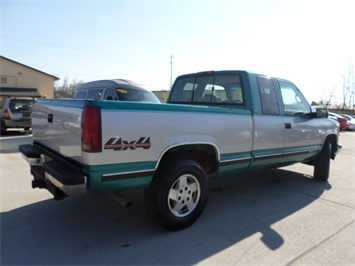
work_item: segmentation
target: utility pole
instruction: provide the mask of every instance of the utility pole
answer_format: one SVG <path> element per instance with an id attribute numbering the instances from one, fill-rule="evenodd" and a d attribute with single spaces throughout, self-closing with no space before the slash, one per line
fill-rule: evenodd
<path id="1" fill-rule="evenodd" d="M 171 53 L 170 60 L 170 66 L 171 64 L 170 73 L 170 90 L 172 86 L 172 76 L 173 62 L 173 56 Z"/>

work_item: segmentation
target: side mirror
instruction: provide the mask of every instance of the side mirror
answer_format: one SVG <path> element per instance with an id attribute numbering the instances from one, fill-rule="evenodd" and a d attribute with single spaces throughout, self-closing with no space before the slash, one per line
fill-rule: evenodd
<path id="1" fill-rule="evenodd" d="M 307 114 L 305 114 L 305 117 L 310 118 L 328 118 L 328 110 L 326 109 L 316 109 L 312 108 L 311 112 Z"/>
<path id="2" fill-rule="evenodd" d="M 316 109 L 316 118 L 328 118 L 329 114 L 328 110 L 324 108 L 320 108 L 322 109 Z"/>

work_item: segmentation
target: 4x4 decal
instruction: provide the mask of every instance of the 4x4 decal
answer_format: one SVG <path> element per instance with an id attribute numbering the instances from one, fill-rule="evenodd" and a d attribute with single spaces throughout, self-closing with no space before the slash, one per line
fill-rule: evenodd
<path id="1" fill-rule="evenodd" d="M 137 140 L 130 141 L 124 140 L 123 141 L 121 137 L 113 137 L 108 140 L 104 146 L 104 149 L 111 149 L 120 151 L 123 150 L 129 150 L 127 149 L 134 150 L 138 148 L 149 149 L 150 149 L 151 145 L 150 141 L 150 137 L 142 137 Z"/>

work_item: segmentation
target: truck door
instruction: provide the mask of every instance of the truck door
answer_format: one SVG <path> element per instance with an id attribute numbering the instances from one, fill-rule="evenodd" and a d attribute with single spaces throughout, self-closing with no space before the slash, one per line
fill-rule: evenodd
<path id="1" fill-rule="evenodd" d="M 284 126 L 283 118 L 281 115 L 279 102 L 275 85 L 273 79 L 261 76 L 256 78 L 260 99 L 255 99 L 256 106 L 260 106 L 261 110 L 254 113 L 253 117 L 254 121 L 254 134 L 253 159 L 252 168 L 258 168 L 264 166 L 269 166 L 278 165 L 281 161 L 283 153 L 284 135 L 285 130 Z"/>
<path id="2" fill-rule="evenodd" d="M 286 81 L 278 80 L 279 87 L 281 93 L 283 109 L 282 111 L 283 115 L 285 135 L 284 142 L 284 155 L 281 161 L 284 163 L 301 161 L 311 157 L 320 148 L 321 140 L 321 133 L 319 120 L 305 115 L 311 113 L 311 108 L 307 101 L 297 87 L 293 84 Z"/>

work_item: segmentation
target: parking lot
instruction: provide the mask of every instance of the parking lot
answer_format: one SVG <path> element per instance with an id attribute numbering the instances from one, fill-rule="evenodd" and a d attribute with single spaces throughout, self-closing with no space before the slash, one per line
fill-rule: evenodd
<path id="1" fill-rule="evenodd" d="M 1 137 L 0 150 L 1 174 L 1 265 L 190 265 L 194 264 L 207 265 L 308 265 L 312 264 L 325 265 L 355 265 L 355 132 L 342 132 L 340 138 L 343 148 L 331 166 L 330 182 L 316 182 L 310 177 L 313 173 L 313 168 L 307 165 L 299 164 L 262 173 L 254 173 L 221 180 L 216 180 L 211 183 L 210 194 L 206 209 L 199 219 L 193 226 L 179 232 L 169 232 L 162 229 L 150 220 L 144 210 L 143 190 L 126 192 L 126 196 L 133 200 L 133 206 L 125 209 L 112 200 L 111 195 L 90 193 L 83 197 L 73 197 L 55 202 L 47 191 L 31 188 L 31 177 L 28 165 L 21 157 L 18 151 L 18 145 L 32 142 L 32 136 L 24 132 L 15 131 Z"/>

